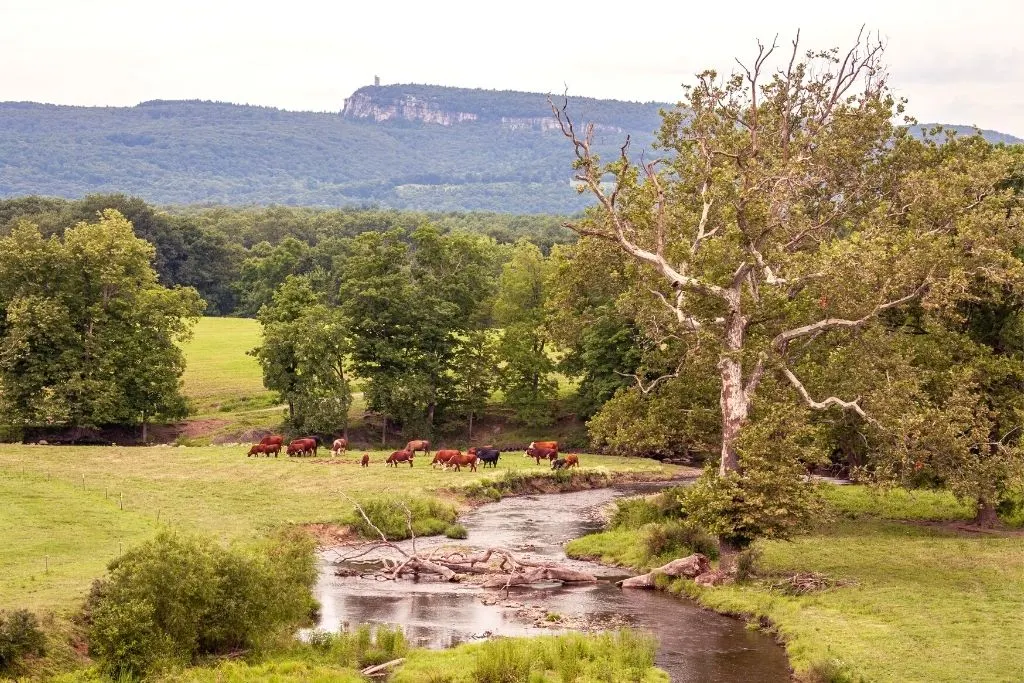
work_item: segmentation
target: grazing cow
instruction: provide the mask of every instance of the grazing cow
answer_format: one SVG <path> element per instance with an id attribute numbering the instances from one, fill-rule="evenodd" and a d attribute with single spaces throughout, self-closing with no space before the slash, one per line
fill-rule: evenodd
<path id="1" fill-rule="evenodd" d="M 463 454 L 456 452 L 459 454 L 453 456 L 448 459 L 445 465 L 445 470 L 450 466 L 454 465 L 456 472 L 460 471 L 461 466 L 469 466 L 471 471 L 476 471 L 476 463 L 478 459 L 476 455 L 468 454 Z"/>
<path id="2" fill-rule="evenodd" d="M 315 439 L 311 438 L 303 438 L 290 441 L 287 450 L 288 456 L 297 455 L 301 456 L 310 455 L 317 456 L 317 443 Z"/>
<path id="3" fill-rule="evenodd" d="M 347 451 L 348 441 L 344 438 L 335 439 L 332 445 L 332 455 L 336 456 L 340 453 Z"/>
<path id="4" fill-rule="evenodd" d="M 461 455 L 460 450 L 450 449 L 441 449 L 436 452 L 431 464 L 432 468 L 439 464 L 441 465 L 445 465 L 449 462 L 450 458 Z"/>
<path id="5" fill-rule="evenodd" d="M 475 456 L 483 463 L 482 467 L 486 467 L 489 463 L 495 469 L 500 455 L 499 449 L 492 447 L 482 447 L 478 448 L 474 447 L 469 449 L 468 453 Z"/>
<path id="6" fill-rule="evenodd" d="M 280 435 L 270 435 L 265 437 L 260 441 L 260 445 L 272 445 L 283 446 L 284 441 L 284 437 Z"/>
<path id="7" fill-rule="evenodd" d="M 364 467 L 368 467 L 368 466 L 370 462 L 370 457 L 368 453 L 364 453 L 361 460 L 361 466 Z"/>
<path id="8" fill-rule="evenodd" d="M 574 467 L 578 467 L 579 463 L 579 459 L 577 455 L 573 454 L 568 454 L 570 455 L 565 456 L 565 468 Z"/>
<path id="9" fill-rule="evenodd" d="M 413 459 L 414 453 L 408 450 L 400 450 L 392 453 L 387 459 L 386 464 L 397 467 L 398 462 L 409 462 L 411 468 L 413 465 Z"/>
<path id="10" fill-rule="evenodd" d="M 556 458 L 552 463 L 551 470 L 560 470 L 566 467 L 566 460 L 562 458 Z"/>
<path id="11" fill-rule="evenodd" d="M 557 441 L 535 441 L 530 443 L 528 447 L 529 449 L 536 448 L 544 448 L 553 450 L 557 451 L 559 445 Z"/>
<path id="12" fill-rule="evenodd" d="M 418 451 L 422 451 L 425 456 L 429 456 L 431 444 L 429 440 L 414 440 L 409 442 L 408 442 L 404 450 L 408 451 L 414 454 Z"/>
<path id="13" fill-rule="evenodd" d="M 558 453 L 557 449 L 542 447 L 533 447 L 526 450 L 526 455 L 535 459 L 537 464 L 539 464 L 541 459 L 545 459 L 553 461 L 558 458 Z"/>
<path id="14" fill-rule="evenodd" d="M 248 452 L 247 457 L 251 457 L 251 456 L 265 453 L 263 444 L 254 444 Z"/>

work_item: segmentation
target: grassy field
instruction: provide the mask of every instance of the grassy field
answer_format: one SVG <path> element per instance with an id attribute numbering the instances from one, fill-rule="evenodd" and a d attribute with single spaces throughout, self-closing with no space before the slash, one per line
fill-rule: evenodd
<path id="1" fill-rule="evenodd" d="M 760 578 L 750 582 L 703 590 L 688 582 L 675 584 L 715 610 L 768 617 L 784 640 L 794 669 L 805 680 L 842 681 L 1024 681 L 1024 658 L 1020 651 L 1024 631 L 1024 537 L 1013 531 L 1001 534 L 967 533 L 956 528 L 956 521 L 969 519 L 972 512 L 948 494 L 893 492 L 882 496 L 862 487 L 827 487 L 825 491 L 837 513 L 834 520 L 791 542 L 761 542 Z M 607 561 L 635 562 L 642 531 L 620 529 L 585 539 L 572 547 L 579 555 L 603 555 Z M 818 572 L 843 583 L 836 588 L 793 596 L 777 586 L 780 578 L 798 572 Z"/>
<path id="2" fill-rule="evenodd" d="M 0 445 L 0 497 L 3 501 L 3 514 L 0 518 L 0 607 L 55 608 L 71 605 L 83 596 L 92 578 L 102 575 L 104 565 L 122 549 L 149 537 L 162 525 L 210 532 L 227 539 L 256 535 L 283 524 L 338 521 L 352 509 L 340 492 L 358 497 L 381 493 L 431 494 L 456 498 L 444 489 L 502 475 L 507 470 L 545 472 L 547 467 L 515 453 L 502 456 L 498 470 L 454 473 L 431 469 L 421 457 L 414 467 L 386 468 L 384 452 L 372 452 L 369 468 L 359 467 L 360 451 L 344 457 L 344 463 L 325 463 L 330 458 L 247 458 L 243 447 L 172 448 L 168 447 L 61 447 Z M 582 465 L 617 471 L 676 472 L 653 461 L 584 455 Z"/>
<path id="3" fill-rule="evenodd" d="M 261 369 L 256 358 L 246 355 L 247 351 L 259 345 L 261 340 L 260 324 L 255 319 L 203 317 L 198 321 L 192 338 L 183 346 L 187 364 L 183 379 L 185 395 L 192 400 L 197 414 L 201 415 L 252 406 L 263 407 L 273 400 L 273 395 L 263 387 Z"/>

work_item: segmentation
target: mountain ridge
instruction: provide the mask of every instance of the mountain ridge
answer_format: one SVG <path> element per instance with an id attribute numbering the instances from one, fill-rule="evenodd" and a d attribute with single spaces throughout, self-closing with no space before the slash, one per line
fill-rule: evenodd
<path id="1" fill-rule="evenodd" d="M 151 100 L 129 107 L 93 107 L 25 102 L 0 102 L 0 197 L 36 194 L 72 198 L 95 192 L 126 192 L 162 204 L 277 204 L 331 207 L 376 205 L 381 207 L 430 211 L 483 211 L 572 214 L 589 205 L 572 187 L 572 150 L 560 132 L 545 94 L 410 84 L 359 87 L 336 112 L 300 112 L 265 106 L 202 100 Z M 575 120 L 595 122 L 595 148 L 604 156 L 616 154 L 626 134 L 631 136 L 635 154 L 650 148 L 660 121 L 659 111 L 676 105 L 654 102 L 643 103 L 570 96 L 567 104 Z M 1017 137 L 989 130 L 987 137 L 1002 142 L 1021 142 Z"/>

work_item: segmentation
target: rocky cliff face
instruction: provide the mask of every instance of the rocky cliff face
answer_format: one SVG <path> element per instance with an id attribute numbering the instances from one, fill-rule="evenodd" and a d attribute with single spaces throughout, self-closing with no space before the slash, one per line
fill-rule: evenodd
<path id="1" fill-rule="evenodd" d="M 478 116 L 474 113 L 457 111 L 446 111 L 436 103 L 409 94 L 390 101 L 379 101 L 365 93 L 356 92 L 351 97 L 346 99 L 341 113 L 343 117 L 355 119 L 371 119 L 378 122 L 392 120 L 402 120 L 451 126 L 460 123 L 477 120 Z"/>

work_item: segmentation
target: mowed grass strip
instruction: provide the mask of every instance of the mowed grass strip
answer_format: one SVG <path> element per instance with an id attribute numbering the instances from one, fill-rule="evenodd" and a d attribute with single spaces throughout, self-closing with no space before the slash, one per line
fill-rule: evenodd
<path id="1" fill-rule="evenodd" d="M 262 339 L 261 327 L 255 319 L 205 317 L 196 322 L 193 337 L 182 346 L 186 359 L 186 368 L 183 378 L 185 395 L 194 402 L 198 415 L 215 411 L 221 406 L 241 403 L 264 404 L 274 395 L 263 387 L 261 368 L 257 359 L 245 353 L 260 344 Z"/>
<path id="2" fill-rule="evenodd" d="M 4 445 L 0 447 L 0 497 L 3 501 L 0 524 L 0 607 L 26 606 L 55 608 L 83 597 L 91 580 L 101 575 L 106 562 L 117 555 L 119 542 L 126 547 L 152 535 L 160 526 L 209 532 L 227 540 L 258 535 L 280 525 L 340 521 L 352 510 L 342 492 L 359 499 L 382 494 L 438 495 L 437 490 L 503 475 L 506 470 L 548 472 L 547 463 L 538 465 L 520 453 L 503 453 L 497 469 L 455 472 L 431 469 L 428 458 L 417 456 L 414 466 L 385 467 L 388 451 L 371 451 L 371 466 L 360 467 L 361 450 L 336 458 L 246 457 L 248 446 L 185 448 L 159 447 L 68 447 Z M 610 471 L 677 472 L 676 468 L 645 460 L 586 455 L 580 457 L 583 467 L 604 467 Z M 43 573 L 44 555 L 48 555 L 52 571 Z"/>

